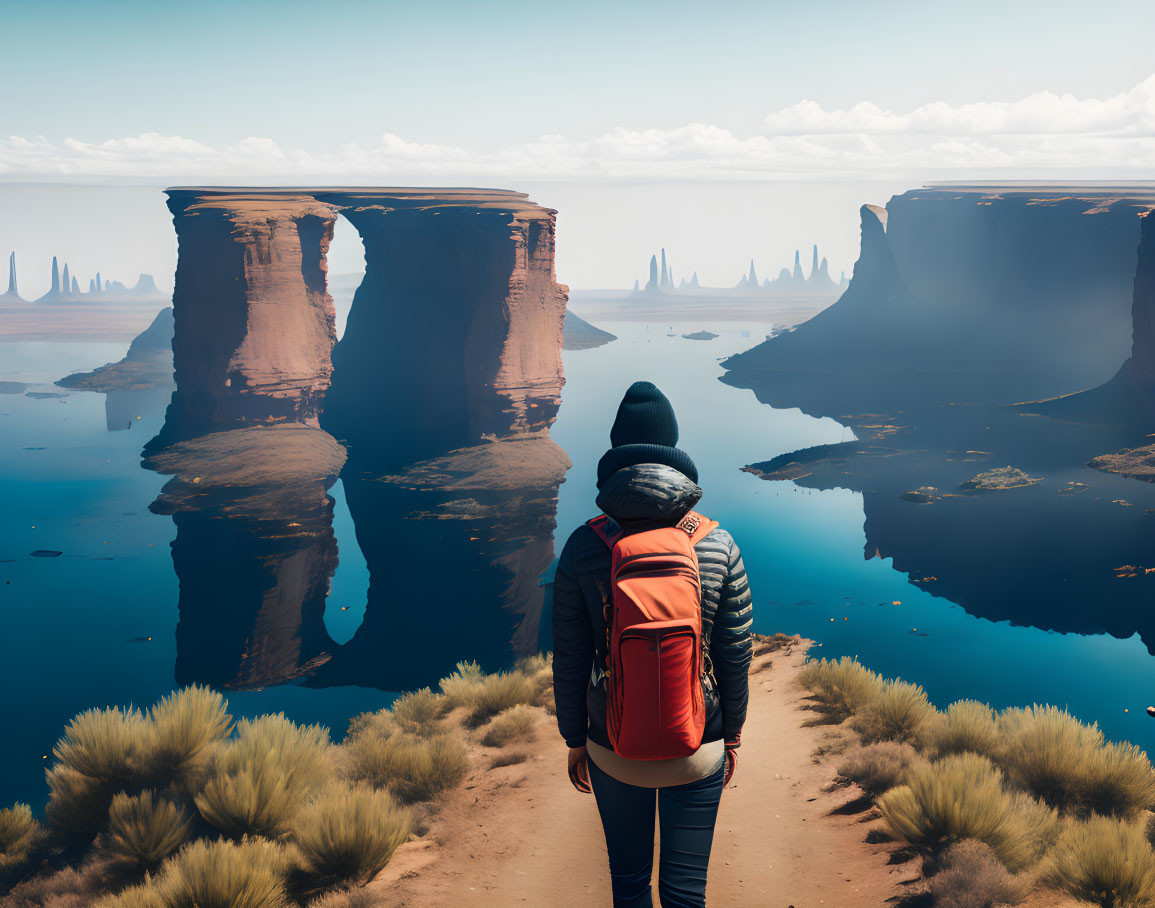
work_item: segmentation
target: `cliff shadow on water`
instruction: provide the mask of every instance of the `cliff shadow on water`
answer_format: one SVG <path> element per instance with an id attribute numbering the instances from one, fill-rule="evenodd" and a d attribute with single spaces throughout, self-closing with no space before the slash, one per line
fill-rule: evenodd
<path id="1" fill-rule="evenodd" d="M 867 558 L 888 557 L 914 582 L 982 617 L 1066 632 L 1140 636 L 1155 653 L 1155 628 L 1147 607 L 1155 595 L 1155 485 L 1126 478 L 1143 474 L 1155 426 L 1149 354 L 1155 250 L 1155 187 L 1149 187 L 961 188 L 920 190 L 897 197 L 884 210 L 868 206 L 862 212 L 862 253 L 850 286 L 839 302 L 796 330 L 728 360 L 726 383 L 753 388 L 761 401 L 833 417 L 854 429 L 858 441 L 792 452 L 745 469 L 768 480 L 787 479 L 813 488 L 848 488 L 863 494 Z"/>
<path id="2" fill-rule="evenodd" d="M 561 398 L 560 350 L 566 291 L 553 277 L 553 213 L 514 193 L 484 190 L 172 190 L 170 203 L 181 241 L 174 308 L 177 391 L 161 433 L 146 447 L 146 467 L 173 476 L 151 509 L 174 516 L 173 563 L 180 580 L 177 679 L 250 689 L 296 681 L 314 687 L 352 684 L 395 691 L 435 683 L 464 658 L 493 670 L 536 648 L 542 593 L 538 580 L 552 559 L 557 492 L 570 461 L 547 434 Z M 339 476 L 370 576 L 364 618 L 350 640 L 338 645 L 325 630 L 325 603 L 338 561 L 330 489 Z M 327 287 L 327 253 L 338 213 L 350 219 L 364 242 L 366 268 L 336 350 L 335 310 Z"/>

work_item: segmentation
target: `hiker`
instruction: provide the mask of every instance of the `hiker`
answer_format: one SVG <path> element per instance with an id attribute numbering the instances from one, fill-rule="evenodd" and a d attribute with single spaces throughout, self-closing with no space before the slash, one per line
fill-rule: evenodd
<path id="1" fill-rule="evenodd" d="M 593 794 L 604 826 L 615 907 L 650 906 L 656 806 L 660 830 L 659 897 L 663 908 L 704 907 L 708 860 L 721 793 L 733 775 L 747 708 L 752 600 L 738 547 L 727 531 L 692 509 L 702 496 L 694 461 L 678 447 L 678 425 L 670 401 L 650 382 L 636 382 L 625 392 L 610 434 L 611 446 L 598 463 L 596 505 L 603 513 L 572 532 L 561 554 L 554 582 L 554 692 L 559 729 L 569 748 L 569 776 L 577 791 Z"/>

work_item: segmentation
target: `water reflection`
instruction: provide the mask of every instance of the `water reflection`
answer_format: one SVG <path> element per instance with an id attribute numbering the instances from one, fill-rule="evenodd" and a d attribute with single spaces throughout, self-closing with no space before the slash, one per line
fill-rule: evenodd
<path id="1" fill-rule="evenodd" d="M 325 603 L 339 557 L 333 529 L 333 499 L 328 493 L 345 460 L 344 449 L 325 431 L 298 424 L 217 432 L 170 447 L 146 460 L 147 467 L 173 476 L 150 509 L 172 516 L 178 530 L 171 554 L 180 585 L 176 683 L 200 682 L 227 689 L 262 687 L 302 680 L 310 688 L 353 684 L 395 691 L 434 683 L 462 659 L 476 659 L 491 671 L 536 648 L 543 593 L 538 580 L 552 559 L 558 488 L 570 464 L 564 452 L 544 433 L 505 439 L 448 452 L 391 474 L 373 470 L 364 455 L 342 475 L 346 498 L 371 579 L 362 625 L 347 643 L 337 644 L 324 628 Z"/>
<path id="2" fill-rule="evenodd" d="M 1066 633 L 1108 633 L 1121 639 L 1139 633 L 1150 652 L 1155 652 L 1155 619 L 1149 608 L 1155 589 L 1155 541 L 1155 486 L 1089 468 L 1085 461 L 1098 454 L 1136 443 L 1136 426 L 1069 422 L 1027 412 L 1031 408 L 937 405 L 888 410 L 876 401 L 875 412 L 841 415 L 861 440 L 792 452 L 747 468 L 766 479 L 790 479 L 802 486 L 821 489 L 847 488 L 863 494 L 866 558 L 888 558 L 923 589 L 957 603 L 975 616 Z M 974 480 L 1008 466 L 1024 473 L 1011 488 L 967 488 Z M 820 402 L 814 385 L 808 403 L 814 410 L 836 407 L 834 401 Z"/>

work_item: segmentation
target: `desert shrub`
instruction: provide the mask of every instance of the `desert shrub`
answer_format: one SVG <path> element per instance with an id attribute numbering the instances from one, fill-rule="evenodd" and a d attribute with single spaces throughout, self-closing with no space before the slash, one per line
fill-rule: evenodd
<path id="1" fill-rule="evenodd" d="M 885 741 L 909 742 L 915 739 L 923 725 L 936 713 L 922 687 L 902 681 L 891 680 L 883 682 L 877 696 L 870 699 L 850 720 L 851 725 L 866 743 Z"/>
<path id="2" fill-rule="evenodd" d="M 45 818 L 48 824 L 59 833 L 69 839 L 79 841 L 91 841 L 106 821 L 110 804 L 117 789 L 115 784 L 85 775 L 67 766 L 58 765 L 46 771 L 46 778 L 50 793 L 45 810 Z"/>
<path id="3" fill-rule="evenodd" d="M 398 732 L 384 740 L 365 735 L 355 741 L 350 754 L 349 776 L 354 780 L 365 782 L 376 788 L 388 788 L 404 801 L 410 802 L 426 800 L 460 783 L 468 771 L 468 759 L 464 742 L 445 734 L 427 738 Z"/>
<path id="4" fill-rule="evenodd" d="M 152 790 L 146 790 L 135 796 L 119 793 L 113 799 L 109 811 L 105 848 L 109 855 L 118 863 L 145 870 L 155 869 L 162 861 L 177 851 L 188 840 L 191 830 L 191 819 L 186 811 L 171 801 L 156 796 Z"/>
<path id="5" fill-rule="evenodd" d="M 398 729 L 392 713 L 388 710 L 379 710 L 381 711 L 359 714 L 350 720 L 345 737 L 345 743 L 347 744 L 363 736 L 370 736 L 380 739 L 388 738 Z"/>
<path id="6" fill-rule="evenodd" d="M 534 698 L 532 702 L 536 705 L 546 705 L 551 698 L 553 678 L 552 653 L 536 653 L 519 661 L 516 667 L 517 671 L 529 678 L 535 689 Z"/>
<path id="7" fill-rule="evenodd" d="M 377 898 L 364 888 L 354 887 L 331 892 L 308 903 L 308 908 L 373 908 L 379 904 Z"/>
<path id="8" fill-rule="evenodd" d="M 1072 822 L 1060 837 L 1048 858 L 1042 877 L 1044 881 L 1063 889 L 1078 898 L 1103 906 L 1143 906 L 1155 903 L 1155 857 L 1140 824 L 1094 815 L 1089 820 Z"/>
<path id="9" fill-rule="evenodd" d="M 1088 756 L 1081 781 L 1080 799 L 1085 809 L 1097 813 L 1122 817 L 1130 819 L 1155 805 L 1155 773 L 1144 751 L 1134 744 L 1110 742 Z"/>
<path id="10" fill-rule="evenodd" d="M 347 788 L 334 786 L 328 789 L 298 814 L 293 825 L 293 837 L 305 871 L 320 881 L 366 883 L 386 865 L 396 848 L 409 837 L 411 822 L 409 812 L 399 807 L 388 792 L 363 787 Z"/>
<path id="11" fill-rule="evenodd" d="M 114 708 L 91 709 L 79 714 L 66 726 L 64 734 L 53 748 L 56 764 L 93 779 L 115 786 L 124 786 L 132 777 L 132 761 L 144 727 L 144 719 L 139 710 Z"/>
<path id="12" fill-rule="evenodd" d="M 891 790 L 879 798 L 878 805 L 889 829 L 894 836 L 931 855 L 938 855 L 953 842 L 969 838 L 987 843 L 1010 870 L 1019 870 L 1037 859 L 1044 846 L 1044 838 L 1053 822 L 1040 822 L 1054 814 L 1024 796 L 1016 800 L 1004 791 L 1000 772 L 985 758 L 975 754 L 965 753 L 947 757 L 935 762 L 910 767 L 905 784 Z"/>
<path id="13" fill-rule="evenodd" d="M 876 797 L 904 782 L 909 769 L 919 758 L 912 745 L 896 742 L 880 742 L 857 748 L 847 754 L 837 770 L 840 776 L 859 785 L 867 794 Z"/>
<path id="14" fill-rule="evenodd" d="M 1040 798 L 1061 809 L 1083 813 L 1092 812 L 1130 817 L 1151 806 L 1155 800 L 1155 775 L 1144 752 L 1134 745 L 1107 743 L 1097 725 L 1082 723 L 1063 708 L 1036 706 L 1006 710 L 999 716 L 1000 742 L 1000 762 L 1010 779 Z"/>
<path id="15" fill-rule="evenodd" d="M 297 809 L 326 783 L 331 773 L 328 731 L 321 726 L 298 726 L 280 713 L 238 723 L 236 737 L 217 748 L 210 765 L 208 781 L 195 799 L 197 808 L 206 820 L 228 836 L 260 835 L 274 838 L 285 832 Z"/>
<path id="16" fill-rule="evenodd" d="M 427 687 L 399 696 L 394 702 L 391 710 L 394 722 L 400 730 L 414 734 L 429 735 L 437 730 L 447 702 L 444 696 L 433 692 Z"/>
<path id="17" fill-rule="evenodd" d="M 224 840 L 210 842 L 202 839 L 190 844 L 166 863 L 154 885 L 164 908 L 286 908 L 290 904 L 285 889 L 285 881 L 291 868 L 289 859 L 278 845 L 257 839 L 236 843 Z"/>
<path id="18" fill-rule="evenodd" d="M 485 677 L 478 663 L 471 661 L 457 662 L 455 672 L 440 680 L 439 685 L 441 692 L 446 698 L 451 708 L 463 707 L 472 708 L 476 696 Z"/>
<path id="19" fill-rule="evenodd" d="M 837 720 L 842 720 L 861 710 L 879 695 L 883 683 L 878 675 L 851 658 L 845 657 L 838 660 L 822 660 L 808 662 L 798 675 L 799 684 L 811 691 L 821 710 Z"/>
<path id="20" fill-rule="evenodd" d="M 509 750 L 505 751 L 499 751 L 494 757 L 490 763 L 490 768 L 495 769 L 503 767 L 525 763 L 529 759 L 529 755 L 525 751 L 517 750 Z"/>
<path id="21" fill-rule="evenodd" d="M 228 734 L 232 718 L 227 712 L 227 701 L 218 693 L 206 687 L 194 685 L 172 693 L 158 701 L 149 711 L 138 756 L 142 776 L 151 783 L 162 787 L 175 780 L 189 787 L 191 780 L 189 776 L 206 758 L 212 745 L 224 739 Z"/>
<path id="22" fill-rule="evenodd" d="M 963 752 L 971 752 L 994 758 L 998 752 L 999 734 L 994 712 L 988 704 L 973 700 L 961 700 L 951 704 L 942 712 L 924 725 L 919 736 L 920 744 L 933 756 L 940 757 Z"/>
<path id="23" fill-rule="evenodd" d="M 989 846 L 981 842 L 967 839 L 953 844 L 944 853 L 942 870 L 930 879 L 930 888 L 936 908 L 997 908 L 1001 906 L 1018 904 L 1026 895 L 1027 886 L 1009 873 Z"/>
<path id="24" fill-rule="evenodd" d="M 0 885 L 17 876 L 28 864 L 45 840 L 45 831 L 32 815 L 30 808 L 23 804 L 17 804 L 10 808 L 0 809 Z"/>
<path id="25" fill-rule="evenodd" d="M 499 672 L 484 676 L 476 692 L 466 722 L 473 727 L 481 725 L 492 717 L 514 706 L 534 702 L 537 690 L 533 680 L 520 672 Z"/>
<path id="26" fill-rule="evenodd" d="M 490 747 L 502 747 L 514 741 L 532 741 L 535 735 L 536 719 L 537 714 L 532 706 L 522 704 L 506 709 L 494 717 L 485 727 L 481 743 Z"/>
<path id="27" fill-rule="evenodd" d="M 150 884 L 146 883 L 141 885 L 129 887 L 118 894 L 102 898 L 94 904 L 93 908 L 167 908 L 156 888 Z"/>

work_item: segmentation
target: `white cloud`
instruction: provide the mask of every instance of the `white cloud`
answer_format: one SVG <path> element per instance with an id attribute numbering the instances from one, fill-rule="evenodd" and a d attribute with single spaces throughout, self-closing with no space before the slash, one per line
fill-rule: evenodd
<path id="1" fill-rule="evenodd" d="M 952 106 L 943 102 L 935 102 L 921 106 L 906 114 L 897 114 L 863 101 L 847 110 L 826 111 L 815 102 L 807 100 L 768 115 L 764 121 L 769 133 L 777 135 L 855 134 L 966 136 L 1045 135 L 1155 136 L 1155 74 L 1128 91 L 1103 100 L 1043 91 L 1014 102 L 981 102 Z"/>
<path id="2" fill-rule="evenodd" d="M 865 101 L 845 110 L 826 111 L 816 102 L 805 100 L 766 116 L 764 132 L 743 138 L 717 125 L 694 123 L 668 130 L 619 128 L 586 140 L 546 134 L 535 141 L 489 150 L 414 142 L 388 132 L 370 147 L 348 142 L 321 153 L 283 149 L 270 138 L 250 137 L 227 147 L 213 147 L 188 138 L 151 133 L 93 144 L 70 138 L 57 145 L 41 137 L 0 139 L 0 178 L 9 180 L 77 177 L 182 180 L 324 180 L 589 179 L 702 179 L 706 180 L 923 176 L 934 178 L 1060 177 L 1155 177 L 1155 74 L 1127 92 L 1101 100 L 1042 92 L 1015 102 L 980 102 L 953 106 L 939 101 L 897 114 Z"/>

